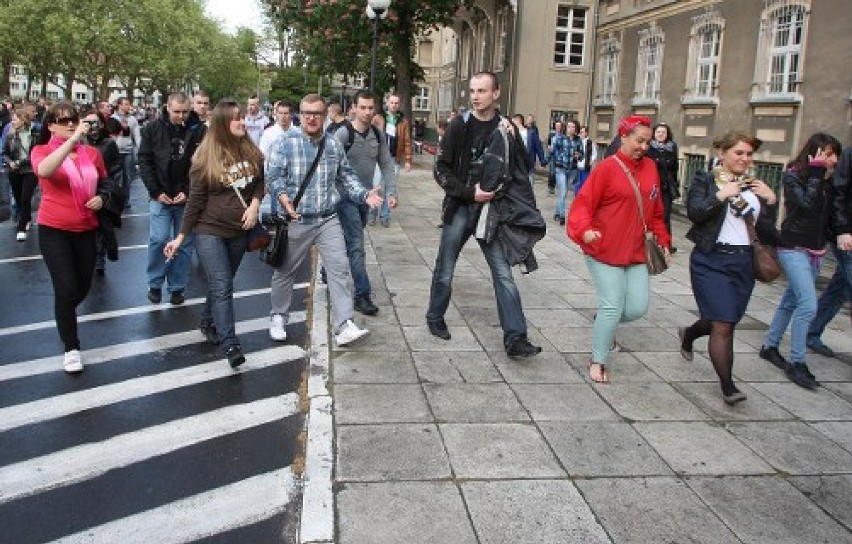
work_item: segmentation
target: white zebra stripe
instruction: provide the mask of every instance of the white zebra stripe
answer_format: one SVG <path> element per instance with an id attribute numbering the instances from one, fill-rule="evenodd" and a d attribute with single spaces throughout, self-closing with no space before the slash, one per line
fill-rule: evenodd
<path id="1" fill-rule="evenodd" d="M 172 306 L 166 303 L 155 305 L 150 304 L 106 312 L 78 316 L 78 323 L 82 323 L 107 319 L 169 310 Z M 17 334 L 56 327 L 55 321 L 51 320 L 0 329 L 0 336 Z M 244 298 L 266 294 L 270 293 L 270 288 L 257 289 L 235 292 L 234 299 Z M 205 298 L 200 297 L 191 299 L 187 299 L 183 306 L 201 305 L 205 302 Z M 294 284 L 294 290 L 308 287 L 308 283 Z"/>
<path id="2" fill-rule="evenodd" d="M 0 504 L 60 487 L 94 478 L 111 470 L 119 468 L 208 440 L 288 417 L 299 412 L 299 393 L 290 393 L 282 396 L 260 400 L 246 404 L 237 404 L 155 426 L 115 436 L 104 441 L 77 446 L 0 468 Z"/>
<path id="3" fill-rule="evenodd" d="M 176 348 L 190 344 L 201 342 L 203 338 L 198 330 L 189 331 L 107 346 L 83 351 L 84 363 L 88 366 L 111 362 L 117 359 Z M 63 356 L 59 355 L 4 365 L 0 365 L 0 382 L 7 380 L 28 377 L 47 373 L 61 371 Z M 265 317 L 236 323 L 236 335 L 262 330 L 269 326 L 269 318 Z M 289 323 L 300 323 L 305 321 L 306 311 L 290 312 Z"/>
<path id="4" fill-rule="evenodd" d="M 137 378 L 102 386 L 7 407 L 0 409 L 0 432 L 21 426 L 49 420 L 90 409 L 210 381 L 230 375 L 234 373 L 224 358 L 213 362 Z M 300 346 L 284 345 L 282 346 L 246 354 L 247 362 L 240 368 L 247 372 L 281 364 L 302 358 L 306 353 Z"/>
<path id="5" fill-rule="evenodd" d="M 297 490 L 297 480 L 290 467 L 256 476 L 153 509 L 117 520 L 56 540 L 54 544 L 108 544 L 136 542 L 155 542 L 159 544 L 185 543 L 271 518 L 285 509 Z"/>

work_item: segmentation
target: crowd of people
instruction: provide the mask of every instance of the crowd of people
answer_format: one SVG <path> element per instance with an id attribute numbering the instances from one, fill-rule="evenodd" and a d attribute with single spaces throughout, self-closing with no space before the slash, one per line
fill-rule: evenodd
<path id="1" fill-rule="evenodd" d="M 345 347 L 370 332 L 355 322 L 355 312 L 370 316 L 379 313 L 365 264 L 364 228 L 379 221 L 386 228 L 398 203 L 397 177 L 412 166 L 412 123 L 401 110 L 401 96 L 391 93 L 384 103 L 370 91 L 356 93 L 349 112 L 317 95 L 308 95 L 298 104 L 278 101 L 268 117 L 254 95 L 243 105 L 227 97 L 211 108 L 210 97 L 201 90 L 192 95 L 172 93 L 156 118 L 137 118 L 127 98 L 79 109 L 69 102 L 11 108 L 2 148 L 16 204 L 16 240 L 25 241 L 33 219 L 31 199 L 37 185 L 42 194 L 38 217 L 39 245 L 53 283 L 57 327 L 65 348 L 64 369 L 71 373 L 84 369 L 76 327 L 76 308 L 85 297 L 96 273 L 103 276 L 105 260 L 118 258 L 116 235 L 137 169 L 149 196 L 148 300 L 160 305 L 166 287 L 171 305 L 182 305 L 194 252 L 206 275 L 207 294 L 198 327 L 235 369 L 246 360 L 235 332 L 232 282 L 261 218 L 261 201 L 268 196 L 272 213 L 289 223 L 286 257 L 272 269 L 269 334 L 273 342 L 287 341 L 288 314 L 297 270 L 315 245 L 322 259 L 331 305 L 335 343 Z M 615 139 L 601 158 L 587 127 L 572 119 L 557 119 L 544 141 L 532 116 L 504 117 L 497 109 L 500 91 L 496 76 L 484 71 L 470 78 L 470 109 L 441 121 L 433 176 L 445 194 L 441 210 L 441 234 L 424 321 L 431 334 L 445 341 L 453 337 L 444 317 L 450 303 L 456 263 L 466 242 L 474 236 L 490 268 L 505 352 L 512 358 L 534 357 L 542 348 L 531 344 L 513 266 L 529 273 L 538 267 L 532 248 L 547 230 L 533 191 L 537 164 L 548 169 L 548 194 L 555 198 L 553 219 L 582 250 L 598 296 L 592 332 L 588 376 L 595 383 L 610 382 L 609 356 L 621 348 L 616 339 L 618 324 L 642 318 L 650 304 L 649 240 L 658 247 L 666 265 L 672 259 L 672 206 L 680 198 L 679 153 L 670 126 L 636 114 L 621 119 Z M 852 152 L 829 134 L 813 134 L 786 169 L 783 180 L 784 221 L 776 228 L 780 196 L 768 183 L 752 176 L 754 154 L 763 143 L 751 133 L 732 131 L 712 142 L 715 152 L 707 170 L 695 173 L 683 202 L 692 225 L 686 236 L 695 246 L 689 257 L 689 272 L 700 319 L 677 330 L 682 357 L 693 360 L 695 340 L 708 335 L 708 352 L 726 403 L 735 405 L 747 397 L 733 382 L 733 332 L 744 315 L 755 284 L 754 241 L 774 247 L 788 283 L 759 354 L 799 386 L 814 389 L 820 384 L 806 364 L 807 349 L 833 357 L 820 335 L 852 292 L 852 190 Z M 837 256 L 836 273 L 819 299 L 814 282 L 829 249 Z M 778 350 L 787 327 L 792 328 L 789 360 Z"/>

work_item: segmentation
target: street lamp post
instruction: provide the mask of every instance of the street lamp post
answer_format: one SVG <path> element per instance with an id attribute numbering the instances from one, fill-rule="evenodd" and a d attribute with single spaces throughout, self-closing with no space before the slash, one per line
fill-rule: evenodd
<path id="1" fill-rule="evenodd" d="M 371 91 L 375 90 L 376 71 L 378 40 L 378 36 L 380 20 L 386 17 L 388 9 L 392 0 L 367 0 L 367 4 L 366 13 L 369 19 L 373 20 L 373 33 L 371 59 L 371 69 L 369 87 Z"/>

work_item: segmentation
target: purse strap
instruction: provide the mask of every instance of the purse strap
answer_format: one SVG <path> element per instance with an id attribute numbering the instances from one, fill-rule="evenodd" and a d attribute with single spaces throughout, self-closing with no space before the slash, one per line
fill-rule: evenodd
<path id="1" fill-rule="evenodd" d="M 647 234 L 648 230 L 644 215 L 644 207 L 642 201 L 638 183 L 632 173 L 618 156 L 614 155 L 612 156 L 622 169 L 630 182 L 634 192 L 639 210 L 639 217 L 643 227 L 643 232 Z"/>
<path id="2" fill-rule="evenodd" d="M 754 214 L 750 212 L 744 219 L 746 225 L 747 231 L 749 237 L 750 243 L 754 244 L 759 242 L 759 238 L 756 231 L 755 221 Z"/>
<path id="3" fill-rule="evenodd" d="M 302 182 L 298 192 L 293 201 L 293 210 L 297 208 L 299 202 L 303 195 L 310 180 L 317 168 L 325 147 L 326 139 L 324 135 L 319 144 L 317 153 Z"/>

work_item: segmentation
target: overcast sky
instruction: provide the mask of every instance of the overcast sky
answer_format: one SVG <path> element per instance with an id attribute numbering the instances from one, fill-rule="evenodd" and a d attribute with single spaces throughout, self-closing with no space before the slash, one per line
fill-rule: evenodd
<path id="1" fill-rule="evenodd" d="M 260 32 L 262 28 L 261 21 L 261 11 L 258 0 L 206 0 L 207 8 L 206 10 L 209 15 L 223 22 L 225 31 L 233 33 L 237 27 L 243 26 L 248 27 Z"/>

